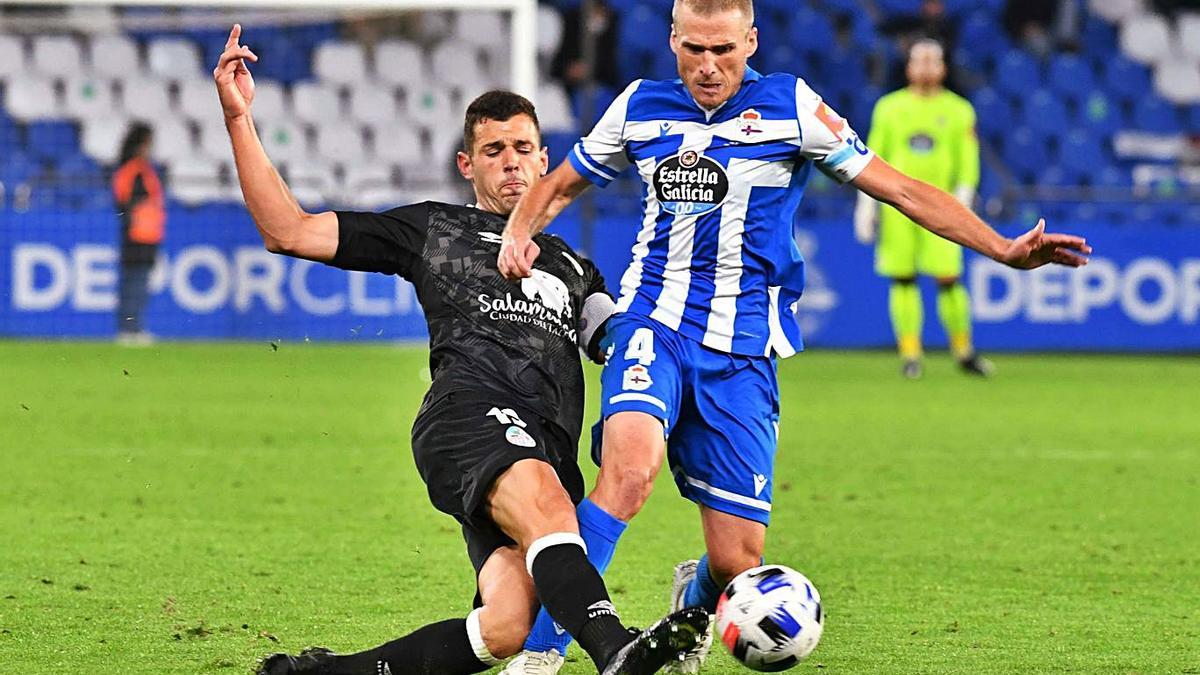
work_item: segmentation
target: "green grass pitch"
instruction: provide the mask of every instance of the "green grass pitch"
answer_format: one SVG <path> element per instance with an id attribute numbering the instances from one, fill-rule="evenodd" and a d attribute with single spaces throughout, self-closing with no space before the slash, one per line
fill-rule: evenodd
<path id="1" fill-rule="evenodd" d="M 246 673 L 261 654 L 319 644 L 339 650 L 364 649 L 437 619 L 466 615 L 473 592 L 471 571 L 455 523 L 430 507 L 409 452 L 409 428 L 424 389 L 425 350 L 381 345 L 162 345 L 135 351 L 99 343 L 0 343 L 0 674 Z M 923 382 L 902 382 L 891 354 L 815 351 L 783 363 L 784 403 L 774 514 L 767 556 L 805 572 L 821 589 L 828 617 L 822 645 L 796 672 L 853 673 L 1200 673 L 1200 361 L 1193 357 L 999 356 L 995 381 L 966 380 L 942 356 L 931 359 Z M 665 611 L 672 564 L 701 551 L 696 508 L 679 497 L 665 472 L 650 503 L 623 540 L 607 582 L 626 621 L 644 625 Z M 742 673 L 719 646 L 705 673 Z M 595 672 L 576 648 L 566 674 Z"/>

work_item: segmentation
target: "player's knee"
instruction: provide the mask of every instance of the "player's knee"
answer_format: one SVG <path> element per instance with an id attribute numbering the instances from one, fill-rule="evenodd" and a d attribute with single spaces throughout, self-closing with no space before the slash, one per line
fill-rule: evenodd
<path id="1" fill-rule="evenodd" d="M 894 284 L 905 286 L 912 285 L 916 283 L 916 277 L 893 277 L 891 281 Z"/>
<path id="2" fill-rule="evenodd" d="M 482 623 L 484 641 L 491 655 L 497 659 L 505 659 L 515 655 L 521 651 L 531 629 L 536 615 L 536 606 L 524 607 L 520 601 L 498 605 L 490 605 Z"/>
<path id="3" fill-rule="evenodd" d="M 956 276 L 951 276 L 949 277 L 937 277 L 936 282 L 939 288 L 945 290 L 952 289 L 960 283 L 960 278 Z"/>
<path id="4" fill-rule="evenodd" d="M 762 561 L 762 551 L 747 543 L 727 547 L 723 547 L 719 550 L 708 552 L 710 573 L 719 584 L 724 585 L 742 572 L 760 565 Z"/>
<path id="5" fill-rule="evenodd" d="M 641 465 L 611 465 L 602 468 L 598 480 L 593 500 L 604 510 L 620 520 L 627 522 L 639 512 L 650 496 L 657 471 L 657 467 Z"/>

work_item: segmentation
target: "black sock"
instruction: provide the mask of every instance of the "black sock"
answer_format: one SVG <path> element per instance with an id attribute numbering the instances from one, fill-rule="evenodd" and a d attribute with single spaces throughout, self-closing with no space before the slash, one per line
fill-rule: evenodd
<path id="1" fill-rule="evenodd" d="M 332 667 L 331 675 L 378 675 L 389 672 L 394 675 L 466 675 L 490 670 L 491 666 L 483 663 L 475 656 L 468 634 L 465 619 L 452 619 L 428 625 L 405 636 L 376 648 L 355 654 L 337 657 Z"/>
<path id="2" fill-rule="evenodd" d="M 532 562 L 531 569 L 539 601 L 553 619 L 575 638 L 592 659 L 601 671 L 614 654 L 629 641 L 630 637 L 616 613 L 601 577 L 592 564 L 587 559 L 583 548 L 574 543 L 563 543 L 550 546 L 540 550 Z"/>

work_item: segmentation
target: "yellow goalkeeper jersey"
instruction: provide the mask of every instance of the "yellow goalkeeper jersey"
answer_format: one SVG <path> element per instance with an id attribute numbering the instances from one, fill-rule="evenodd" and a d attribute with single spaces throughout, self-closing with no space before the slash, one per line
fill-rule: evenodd
<path id="1" fill-rule="evenodd" d="M 879 100 L 874 109 L 868 144 L 877 154 L 900 171 L 949 192 L 965 186 L 975 190 L 979 181 L 979 146 L 975 131 L 975 114 L 970 102 L 945 89 L 931 97 L 921 97 L 906 88 L 887 94 Z"/>

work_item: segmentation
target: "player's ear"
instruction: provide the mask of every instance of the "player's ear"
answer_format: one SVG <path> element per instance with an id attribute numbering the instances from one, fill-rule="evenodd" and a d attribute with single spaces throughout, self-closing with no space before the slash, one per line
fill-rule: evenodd
<path id="1" fill-rule="evenodd" d="M 670 48 L 673 53 L 678 54 L 679 52 L 678 35 L 674 23 L 672 23 L 670 35 L 669 40 L 669 44 Z"/>
<path id="2" fill-rule="evenodd" d="M 751 26 L 751 27 L 747 35 L 747 58 L 751 57 L 756 53 L 758 45 L 758 35 L 756 26 Z"/>
<path id="3" fill-rule="evenodd" d="M 456 155 L 456 161 L 457 167 L 461 175 L 468 181 L 473 181 L 473 167 L 470 156 L 460 150 Z"/>
<path id="4" fill-rule="evenodd" d="M 548 172 L 549 168 L 548 147 L 542 147 L 539 152 L 540 170 L 540 175 L 545 176 Z"/>

